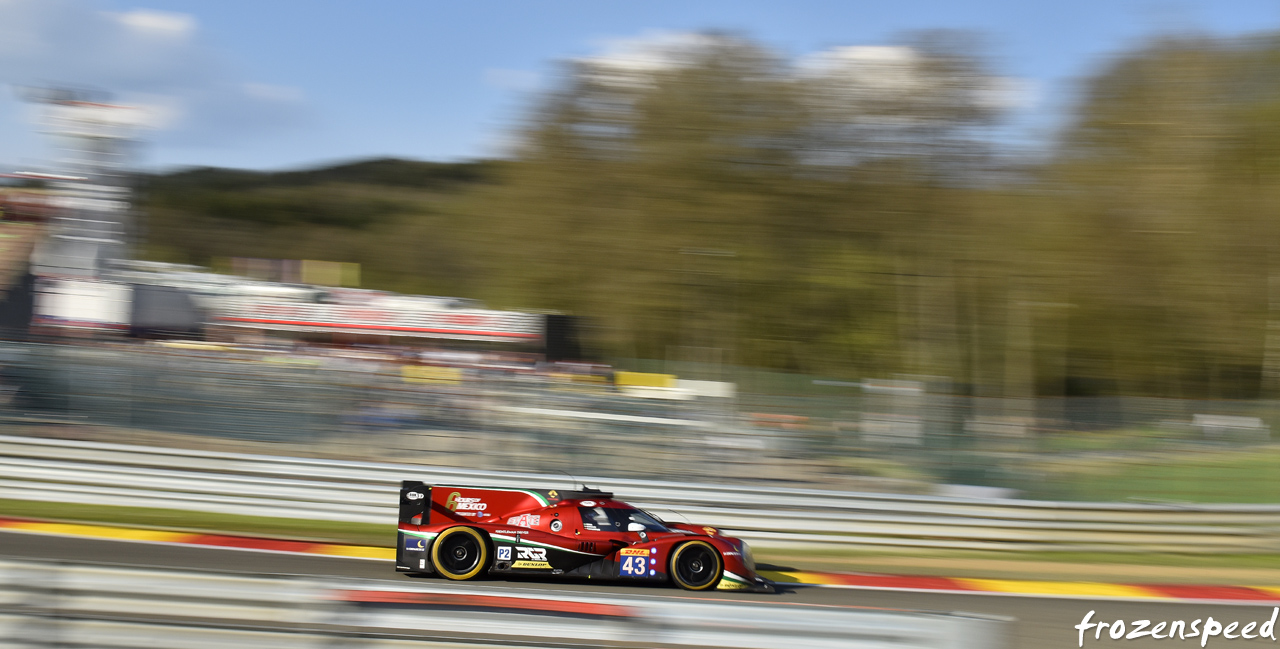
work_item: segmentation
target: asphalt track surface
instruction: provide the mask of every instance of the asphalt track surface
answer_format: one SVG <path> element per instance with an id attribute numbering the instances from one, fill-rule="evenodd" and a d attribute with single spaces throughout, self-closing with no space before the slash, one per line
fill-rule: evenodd
<path id="1" fill-rule="evenodd" d="M 1093 621 L 1134 620 L 1169 621 L 1213 618 L 1223 623 L 1263 621 L 1271 617 L 1273 607 L 1254 604 L 1238 605 L 1176 601 L 1145 602 L 1096 599 L 1032 597 L 1016 595 L 930 593 L 796 586 L 784 586 L 774 595 L 725 592 L 689 593 L 671 588 L 631 586 L 574 581 L 526 580 L 496 582 L 515 588 L 582 593 L 637 594 L 675 598 L 687 597 L 776 602 L 782 615 L 787 604 L 806 604 L 939 611 L 959 611 L 1014 618 L 1012 646 L 1018 649 L 1054 649 L 1079 646 L 1075 627 L 1089 611 L 1096 611 Z M 376 579 L 402 583 L 411 578 L 395 573 L 390 564 L 382 561 L 147 543 L 108 541 L 0 531 L 0 555 L 7 558 L 102 563 L 132 566 L 183 568 L 255 574 L 281 574 Z M 1201 638 L 1111 640 L 1104 630 L 1101 640 L 1095 640 L 1091 631 L 1085 638 L 1085 647 L 1199 647 Z M 1257 644 L 1280 645 L 1268 639 L 1243 640 L 1212 637 L 1206 645 L 1218 647 Z"/>

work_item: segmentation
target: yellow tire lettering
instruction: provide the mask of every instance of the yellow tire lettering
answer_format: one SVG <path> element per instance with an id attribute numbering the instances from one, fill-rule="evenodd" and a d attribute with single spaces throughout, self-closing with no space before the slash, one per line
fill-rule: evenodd
<path id="1" fill-rule="evenodd" d="M 680 545 L 671 555 L 669 571 L 672 578 L 679 587 L 688 590 L 706 590 L 714 588 L 723 577 L 723 560 L 718 550 L 714 546 L 704 541 L 696 540 Z M 707 548 L 715 559 L 716 565 L 714 572 L 715 577 L 706 584 L 698 586 L 691 585 L 683 581 L 680 576 L 677 568 L 681 555 L 687 550 L 696 546 L 701 546 Z"/>
<path id="2" fill-rule="evenodd" d="M 475 529 L 467 527 L 454 527 L 446 530 L 438 536 L 432 546 L 431 555 L 432 562 L 438 573 L 448 579 L 455 580 L 467 580 L 475 577 L 485 568 L 488 562 L 488 545 L 483 535 Z M 466 573 L 453 573 L 443 567 L 440 558 L 440 548 L 444 545 L 444 541 L 459 534 L 469 536 L 475 539 L 479 549 L 479 556 L 475 566 Z"/>

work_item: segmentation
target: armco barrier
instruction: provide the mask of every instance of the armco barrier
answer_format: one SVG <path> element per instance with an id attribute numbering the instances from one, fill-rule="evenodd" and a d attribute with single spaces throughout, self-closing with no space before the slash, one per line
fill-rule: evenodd
<path id="1" fill-rule="evenodd" d="M 1001 499 L 969 499 L 713 485 L 583 477 L 578 480 L 615 491 L 619 497 L 674 520 L 686 519 L 725 528 L 759 546 L 954 549 L 1033 551 L 1260 553 L 1280 551 L 1280 505 L 1176 505 L 1048 502 Z M 212 452 L 36 438 L 0 436 L 0 498 L 179 509 L 231 514 L 393 524 L 399 480 L 409 478 L 437 484 L 472 484 L 501 487 L 564 488 L 570 480 L 567 476 L 528 474 Z"/>
<path id="2" fill-rule="evenodd" d="M 916 648 L 921 649 L 1000 649 L 1008 644 L 1008 620 L 989 617 L 734 601 L 717 602 L 676 598 L 537 591 L 469 584 L 407 583 L 230 574 L 90 565 L 0 561 L 0 644 L 7 646 L 80 646 L 149 649 L 159 646 L 251 649 L 255 647 L 393 647 L 412 641 L 461 646 L 768 648 L 790 646 L 824 649 Z"/>

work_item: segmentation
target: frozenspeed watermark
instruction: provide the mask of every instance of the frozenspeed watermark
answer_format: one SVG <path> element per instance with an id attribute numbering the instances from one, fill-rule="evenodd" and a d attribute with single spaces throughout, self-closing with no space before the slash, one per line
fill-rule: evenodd
<path id="1" fill-rule="evenodd" d="M 1226 639 L 1243 639 L 1266 638 L 1276 642 L 1275 625 L 1280 611 L 1279 607 L 1273 609 L 1269 619 L 1262 621 L 1250 621 L 1242 625 L 1237 620 L 1225 625 L 1211 616 L 1203 619 L 1166 621 L 1135 620 L 1130 622 L 1119 620 L 1109 622 L 1093 619 L 1096 611 L 1090 610 L 1077 626 L 1079 646 L 1083 647 L 1087 636 L 1092 636 L 1094 640 L 1104 640 L 1104 635 L 1113 640 L 1130 640 L 1142 638 L 1185 640 L 1198 638 L 1201 647 L 1205 647 L 1211 637 L 1220 637 Z"/>

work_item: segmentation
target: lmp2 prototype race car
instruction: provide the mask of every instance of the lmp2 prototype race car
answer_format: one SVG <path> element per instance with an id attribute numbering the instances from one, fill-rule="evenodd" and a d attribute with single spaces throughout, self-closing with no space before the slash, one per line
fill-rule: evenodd
<path id="1" fill-rule="evenodd" d="M 755 573 L 751 551 L 743 540 L 722 535 L 715 527 L 665 522 L 617 499 L 612 494 L 589 488 L 571 491 L 427 485 L 419 481 L 403 481 L 400 493 L 396 570 L 408 573 L 434 573 L 452 580 L 468 580 L 484 575 L 536 575 L 658 583 L 670 581 L 687 590 L 733 590 L 773 592 L 772 584 Z"/>

